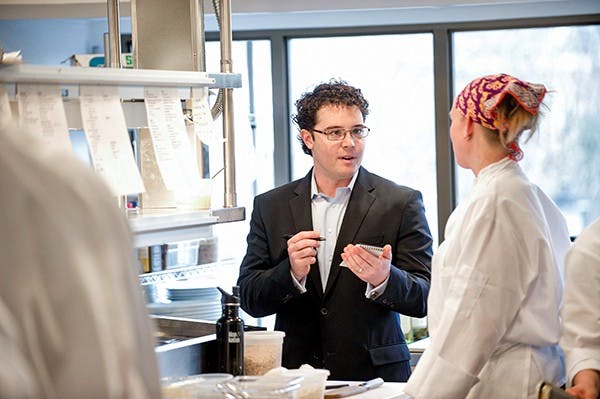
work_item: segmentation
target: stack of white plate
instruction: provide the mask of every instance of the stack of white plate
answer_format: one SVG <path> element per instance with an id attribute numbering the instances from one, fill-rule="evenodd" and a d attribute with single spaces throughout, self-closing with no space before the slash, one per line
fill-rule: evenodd
<path id="1" fill-rule="evenodd" d="M 221 296 L 218 290 L 214 287 L 201 287 L 197 281 L 180 281 L 167 284 L 167 296 L 170 302 L 164 303 L 151 303 L 146 306 L 151 314 L 158 315 L 190 318 L 211 321 L 216 321 L 221 315 Z"/>

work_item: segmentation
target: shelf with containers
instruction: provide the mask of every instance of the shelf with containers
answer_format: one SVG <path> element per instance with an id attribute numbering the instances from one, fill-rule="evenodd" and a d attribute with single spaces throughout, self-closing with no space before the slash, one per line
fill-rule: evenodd
<path id="1" fill-rule="evenodd" d="M 149 132 L 144 90 L 148 87 L 176 88 L 182 103 L 182 116 L 194 103 L 193 88 L 219 89 L 218 100 L 211 111 L 214 120 L 217 110 L 221 113 L 223 122 L 222 141 L 210 149 L 223 150 L 222 182 L 224 191 L 222 207 L 213 200 L 211 206 L 183 206 L 170 198 L 168 207 L 150 199 L 147 185 L 144 199 L 132 195 L 115 197 L 128 220 L 133 236 L 133 252 L 152 247 L 164 249 L 174 243 L 204 242 L 211 247 L 207 252 L 212 254 L 215 250 L 213 227 L 219 224 L 245 220 L 245 209 L 236 205 L 232 90 L 241 87 L 241 75 L 231 71 L 231 0 L 215 0 L 214 5 L 221 33 L 221 71 L 217 73 L 204 72 L 204 50 L 203 1 L 193 0 L 131 0 L 131 11 L 134 69 L 119 68 L 121 50 L 117 43 L 123 38 L 119 30 L 119 1 L 107 0 L 109 33 L 105 35 L 105 59 L 112 68 L 58 67 L 20 64 L 14 65 L 0 65 L 0 88 L 6 88 L 11 109 L 17 110 L 16 94 L 20 84 L 52 85 L 59 87 L 69 130 L 83 132 L 80 98 L 86 94 L 81 87 L 99 85 L 116 87 L 142 178 L 145 172 L 141 158 L 152 145 L 144 147 L 144 134 Z M 140 273 L 139 280 L 144 291 L 163 288 L 168 284 L 187 283 L 191 279 L 205 287 L 226 286 L 236 281 L 239 264 L 239 259 L 217 259 L 201 259 L 169 269 Z M 203 372 L 204 351 L 209 347 L 191 339 L 171 345 L 158 345 L 156 349 L 161 376 L 187 375 Z M 199 295 L 194 310 L 197 314 L 220 313 L 220 302 L 215 306 L 212 295 L 209 302 L 205 295 Z M 198 316 L 196 321 L 211 330 L 214 319 Z M 131 212 L 127 206 L 132 198 L 141 205 Z M 148 302 L 148 309 L 153 315 L 152 309 L 164 304 Z M 201 167 L 200 177 L 207 179 L 208 170 Z M 195 155 L 200 160 L 201 153 L 197 151 Z M 201 256 L 199 247 L 195 255 Z M 129 191 L 116 190 L 121 194 Z M 181 303 L 180 308 L 189 309 Z"/>
<path id="2" fill-rule="evenodd" d="M 0 65 L 0 83 L 4 84 L 9 98 L 14 100 L 18 84 L 50 84 L 59 86 L 62 94 L 69 129 L 78 129 L 82 127 L 78 97 L 79 85 L 108 85 L 118 87 L 127 126 L 147 126 L 146 117 L 143 102 L 135 99 L 143 98 L 143 89 L 147 86 L 177 87 L 181 98 L 190 98 L 191 89 L 197 87 L 220 88 L 236 88 L 241 86 L 241 75 L 233 73 L 209 73 L 186 71 L 179 71 L 103 68 L 58 67 L 20 64 L 16 65 Z M 141 209 L 137 212 L 127 212 L 136 248 L 207 237 L 212 234 L 211 228 L 213 224 L 245 220 L 245 208 L 233 206 L 199 211 L 171 209 Z M 162 280 L 182 278 L 182 271 L 172 272 L 159 273 Z M 16 102 L 10 101 L 11 107 L 16 110 Z M 184 268 L 190 273 L 194 273 L 191 268 Z M 152 279 L 152 276 L 145 276 L 144 280 Z"/>
<path id="3" fill-rule="evenodd" d="M 205 322 L 214 321 L 213 313 L 220 313 L 220 303 L 206 296 L 206 287 L 229 286 L 236 283 L 240 259 L 221 259 L 218 254 L 218 236 L 212 232 L 215 225 L 245 220 L 245 209 L 236 205 L 233 114 L 233 89 L 241 87 L 242 75 L 232 72 L 231 49 L 231 0 L 215 0 L 214 5 L 219 24 L 221 49 L 220 73 L 205 72 L 203 1 L 194 0 L 176 0 L 166 3 L 161 0 L 131 0 L 132 46 L 135 69 L 119 68 L 121 55 L 118 1 L 107 0 L 109 33 L 105 35 L 105 60 L 111 68 L 59 67 L 20 64 L 14 65 L 0 65 L 0 85 L 6 89 L 10 99 L 15 99 L 19 84 L 55 85 L 59 87 L 69 130 L 83 138 L 83 124 L 80 101 L 86 93 L 79 89 L 85 86 L 102 85 L 116 88 L 138 166 L 146 191 L 142 196 L 129 195 L 116 198 L 127 217 L 133 236 L 133 251 L 139 258 L 139 281 L 146 296 L 149 313 L 157 315 L 174 315 L 173 310 L 190 312 L 179 317 L 202 318 Z M 194 197 L 190 203 L 182 203 L 174 191 L 169 193 L 162 181 L 157 186 L 153 176 L 160 176 L 148 120 L 144 90 L 150 87 L 176 89 L 178 98 L 182 101 L 182 115 L 186 117 L 186 130 L 193 122 L 194 91 L 218 90 L 217 100 L 210 111 L 213 120 L 222 115 L 222 134 L 213 147 L 200 138 L 196 130 L 188 132 L 202 180 L 212 176 L 209 186 L 213 186 L 215 173 L 209 173 L 204 152 L 208 148 L 223 152 L 222 179 L 223 197 L 222 208 L 213 198 L 211 206 Z M 200 356 L 195 356 L 188 362 L 181 362 L 180 353 L 159 345 L 157 349 L 161 376 L 202 372 L 198 362 Z M 180 284 L 199 284 L 197 302 L 191 307 L 187 300 L 170 301 L 171 288 Z M 147 267 L 151 256 L 156 254 L 157 249 L 160 265 L 154 269 Z M 126 208 L 133 199 L 139 205 L 132 211 Z M 167 314 L 157 310 L 174 304 Z M 17 110 L 17 101 L 10 101 L 10 108 Z M 151 185 L 146 185 L 145 177 L 150 177 Z M 192 348 L 183 344 L 186 354 Z M 202 195 L 211 190 L 204 187 Z M 184 371 L 182 363 L 188 364 Z"/>

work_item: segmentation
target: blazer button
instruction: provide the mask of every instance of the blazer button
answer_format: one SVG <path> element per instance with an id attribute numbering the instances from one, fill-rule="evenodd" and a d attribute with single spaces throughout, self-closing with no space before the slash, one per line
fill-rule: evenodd
<path id="1" fill-rule="evenodd" d="M 320 312 L 322 316 L 327 316 L 328 314 L 328 310 L 326 308 L 322 308 L 321 307 Z"/>

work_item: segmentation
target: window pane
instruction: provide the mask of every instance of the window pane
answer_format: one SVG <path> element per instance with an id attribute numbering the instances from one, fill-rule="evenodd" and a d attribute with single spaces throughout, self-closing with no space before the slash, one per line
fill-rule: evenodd
<path id="1" fill-rule="evenodd" d="M 539 129 L 530 141 L 522 145 L 525 156 L 520 163 L 530 180 L 540 186 L 560 207 L 567 220 L 571 235 L 578 235 L 582 228 L 600 215 L 600 164 L 598 160 L 600 152 L 600 117 L 597 109 L 600 98 L 600 25 L 593 25 L 453 33 L 455 95 L 471 80 L 482 75 L 504 72 L 532 82 L 543 83 L 550 91 L 544 100 L 548 106 L 542 119 Z M 465 197 L 472 180 L 472 173 L 459 168 L 458 179 L 459 197 Z"/>
<path id="2" fill-rule="evenodd" d="M 362 165 L 372 172 L 394 181 L 421 191 L 423 195 L 429 224 L 435 241 L 437 242 L 437 206 L 435 148 L 435 132 L 433 76 L 433 39 L 431 34 L 420 34 L 352 36 L 348 37 L 314 38 L 291 39 L 288 44 L 290 72 L 290 109 L 295 112 L 294 103 L 303 92 L 311 89 L 315 84 L 335 78 L 340 78 L 361 89 L 370 105 L 370 112 L 365 123 L 371 128 Z M 312 165 L 311 157 L 303 153 L 297 138 L 297 126 L 291 126 L 292 159 L 292 174 L 295 179 L 304 176 Z"/>
<path id="3" fill-rule="evenodd" d="M 253 201 L 255 195 L 273 188 L 274 183 L 273 146 L 272 90 L 270 42 L 266 40 L 259 41 L 234 41 L 232 48 L 233 72 L 242 74 L 242 87 L 234 90 L 234 122 L 236 185 L 237 205 L 246 208 L 246 221 L 214 225 L 215 232 L 219 239 L 219 257 L 224 258 L 241 258 L 246 252 L 245 240 L 249 230 L 249 217 L 252 211 Z M 216 42 L 206 42 L 206 56 L 207 70 L 211 72 L 220 71 L 220 44 Z M 210 150 L 210 174 L 215 174 L 223 168 L 223 146 L 214 146 Z M 222 171 L 215 179 L 216 183 L 213 187 L 213 208 L 223 207 L 224 180 Z M 215 122 L 217 131 L 222 131 L 222 119 L 220 116 Z"/>

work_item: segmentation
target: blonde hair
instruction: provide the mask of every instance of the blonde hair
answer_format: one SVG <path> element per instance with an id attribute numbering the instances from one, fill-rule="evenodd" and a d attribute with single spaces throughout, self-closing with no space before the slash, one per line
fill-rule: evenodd
<path id="1" fill-rule="evenodd" d="M 524 142 L 528 141 L 538 128 L 541 109 L 534 115 L 524 109 L 514 97 L 510 95 L 506 95 L 498 105 L 494 111 L 494 124 L 498 130 L 484 128 L 490 133 L 488 136 L 508 150 L 508 144 L 512 142 L 518 143 L 523 132 L 527 131 L 527 136 Z"/>

